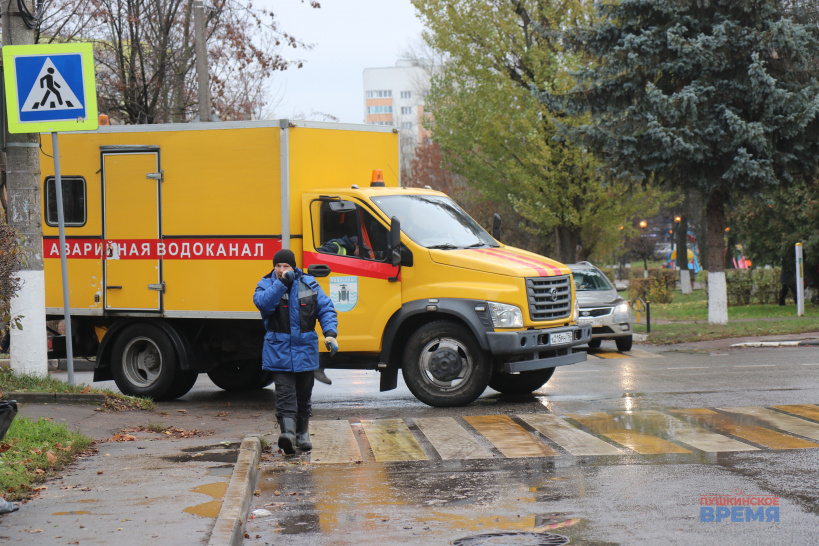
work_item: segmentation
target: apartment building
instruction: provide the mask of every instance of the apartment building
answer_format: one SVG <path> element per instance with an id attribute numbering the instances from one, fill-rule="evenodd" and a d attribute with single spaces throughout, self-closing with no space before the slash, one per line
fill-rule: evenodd
<path id="1" fill-rule="evenodd" d="M 429 131 L 423 128 L 424 108 L 424 99 L 430 87 L 430 75 L 426 69 L 415 65 L 407 59 L 401 59 L 392 67 L 366 68 L 363 73 L 364 107 L 364 119 L 367 124 L 392 126 L 400 129 L 400 137 L 402 160 L 402 168 L 406 170 L 413 157 L 416 146 L 429 138 Z"/>

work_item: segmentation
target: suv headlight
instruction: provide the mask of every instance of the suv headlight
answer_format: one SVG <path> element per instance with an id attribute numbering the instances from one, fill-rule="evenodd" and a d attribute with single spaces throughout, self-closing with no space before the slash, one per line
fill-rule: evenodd
<path id="1" fill-rule="evenodd" d="M 629 303 L 625 301 L 615 306 L 612 318 L 613 322 L 618 323 L 624 323 L 631 322 L 631 318 L 630 307 Z"/>
<path id="2" fill-rule="evenodd" d="M 573 310 L 571 320 L 572 321 L 579 319 L 580 313 L 580 308 L 578 299 L 575 297 Z"/>
<path id="3" fill-rule="evenodd" d="M 512 305 L 494 302 L 488 302 L 490 313 L 494 327 L 499 328 L 504 328 L 523 327 L 522 313 L 519 307 Z"/>

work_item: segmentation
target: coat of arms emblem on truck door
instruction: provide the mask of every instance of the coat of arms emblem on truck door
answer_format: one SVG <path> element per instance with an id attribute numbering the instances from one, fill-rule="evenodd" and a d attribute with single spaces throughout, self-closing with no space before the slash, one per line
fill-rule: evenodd
<path id="1" fill-rule="evenodd" d="M 358 277 L 330 277 L 329 295 L 337 312 L 346 312 L 352 310 L 355 306 L 358 299 Z"/>

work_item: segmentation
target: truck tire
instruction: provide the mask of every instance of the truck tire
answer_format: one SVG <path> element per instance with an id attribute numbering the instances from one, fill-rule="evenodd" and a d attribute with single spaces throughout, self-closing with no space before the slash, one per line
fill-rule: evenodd
<path id="1" fill-rule="evenodd" d="M 112 348 L 112 356 L 111 371 L 118 388 L 123 394 L 135 396 L 147 397 L 157 400 L 171 399 L 184 383 L 175 383 L 182 380 L 177 354 L 170 339 L 159 327 L 145 323 L 135 323 L 123 329 L 116 339 Z"/>
<path id="2" fill-rule="evenodd" d="M 208 372 L 208 376 L 215 385 L 227 391 L 242 391 L 262 389 L 271 384 L 273 380 L 272 372 L 261 369 L 261 361 L 257 359 L 251 359 L 221 364 Z"/>
<path id="3" fill-rule="evenodd" d="M 597 338 L 599 339 L 590 339 L 587 344 L 589 348 L 594 349 L 599 348 L 601 345 L 601 339 Z"/>
<path id="4" fill-rule="evenodd" d="M 422 326 L 410 336 L 407 343 L 402 365 L 402 372 L 406 383 L 411 392 L 422 402 L 435 407 L 450 407 L 466 405 L 478 398 L 483 392 L 488 384 L 491 373 L 490 363 L 486 354 L 479 346 L 471 332 L 464 326 L 446 321 L 436 321 Z"/>
<path id="5" fill-rule="evenodd" d="M 555 367 L 545 369 L 522 372 L 518 374 L 502 373 L 493 373 L 489 382 L 489 387 L 503 394 L 528 394 L 542 387 L 554 375 Z"/>
<path id="6" fill-rule="evenodd" d="M 616 338 L 615 341 L 618 351 L 623 352 L 629 351 L 632 349 L 633 341 L 633 336 L 629 336 L 625 337 Z"/>
<path id="7" fill-rule="evenodd" d="M 165 398 L 169 400 L 180 398 L 189 392 L 193 387 L 198 378 L 199 373 L 195 371 L 179 370 L 172 386 Z"/>

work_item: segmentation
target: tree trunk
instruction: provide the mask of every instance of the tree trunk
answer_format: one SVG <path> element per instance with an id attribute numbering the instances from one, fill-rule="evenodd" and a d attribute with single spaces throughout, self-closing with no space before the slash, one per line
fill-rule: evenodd
<path id="1" fill-rule="evenodd" d="M 557 226 L 554 230 L 555 234 L 556 250 L 556 254 L 555 258 L 562 263 L 575 263 L 578 259 L 578 248 L 580 248 L 580 230 L 577 228 L 569 228 L 562 226 Z"/>
<path id="2" fill-rule="evenodd" d="M 727 289 L 724 268 L 725 246 L 724 241 L 725 195 L 717 192 L 708 196 L 706 212 L 707 218 L 707 250 L 709 267 L 708 272 L 708 321 L 712 324 L 727 324 L 728 320 L 727 309 Z"/>

